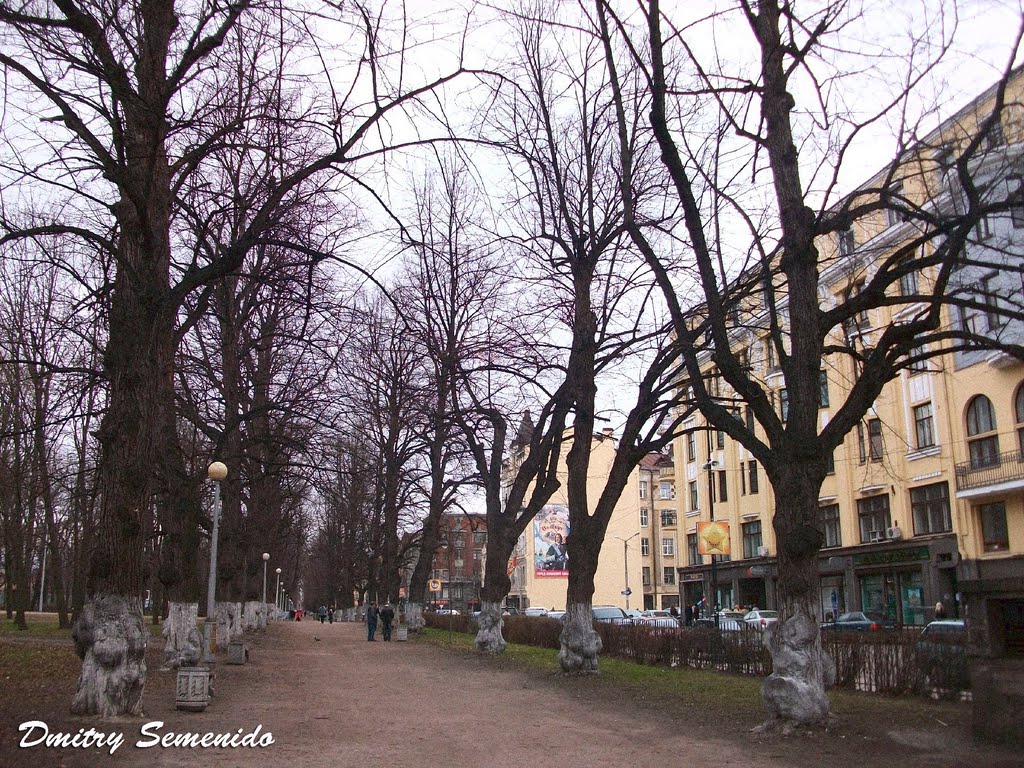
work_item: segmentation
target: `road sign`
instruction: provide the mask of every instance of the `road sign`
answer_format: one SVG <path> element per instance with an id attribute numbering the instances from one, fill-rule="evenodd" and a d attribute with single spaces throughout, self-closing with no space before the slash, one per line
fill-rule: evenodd
<path id="1" fill-rule="evenodd" d="M 632 589 L 627 587 L 626 589 L 621 592 L 621 594 L 628 597 L 632 594 Z"/>
<path id="2" fill-rule="evenodd" d="M 437 593 L 441 592 L 441 581 L 438 579 L 431 579 L 428 583 L 428 588 L 430 592 Z"/>

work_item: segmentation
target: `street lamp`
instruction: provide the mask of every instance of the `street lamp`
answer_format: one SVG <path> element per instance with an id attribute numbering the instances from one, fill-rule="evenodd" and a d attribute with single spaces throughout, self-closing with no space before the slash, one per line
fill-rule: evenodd
<path id="1" fill-rule="evenodd" d="M 209 465 L 207 474 L 209 479 L 214 482 L 214 500 L 210 552 L 210 562 L 206 614 L 206 620 L 204 626 L 204 661 L 210 662 L 214 661 L 212 642 L 213 617 L 215 598 L 219 520 L 221 509 L 221 490 L 220 483 L 227 477 L 228 469 L 224 463 L 217 461 Z"/>
<path id="2" fill-rule="evenodd" d="M 262 602 L 263 607 L 262 610 L 265 614 L 267 603 L 267 564 L 270 558 L 270 554 L 266 552 L 262 553 L 263 565 L 263 579 Z M 266 624 L 266 620 L 264 617 L 264 627 Z"/>
<path id="3" fill-rule="evenodd" d="M 639 531 L 624 539 L 622 539 L 624 547 L 624 588 L 623 593 L 626 599 L 626 605 L 625 605 L 627 612 L 630 608 L 630 604 L 629 602 L 631 591 L 629 586 L 628 567 L 628 542 L 632 539 L 640 535 L 641 531 Z"/>
<path id="4" fill-rule="evenodd" d="M 717 593 L 717 560 L 716 555 L 711 554 L 711 576 L 712 608 L 716 630 L 719 626 L 718 596 Z M 703 467 L 708 473 L 708 504 L 710 521 L 714 522 L 714 477 L 713 470 L 718 464 L 717 460 L 711 459 Z M 710 452 L 711 448 L 709 435 L 708 447 Z"/>
<path id="5" fill-rule="evenodd" d="M 279 566 L 276 570 L 277 578 L 277 582 L 275 594 L 275 608 L 280 611 L 280 590 L 281 574 L 282 570 Z"/>

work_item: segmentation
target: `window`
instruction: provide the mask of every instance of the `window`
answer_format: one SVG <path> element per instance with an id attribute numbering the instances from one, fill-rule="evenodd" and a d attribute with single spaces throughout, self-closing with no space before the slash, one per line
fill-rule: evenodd
<path id="1" fill-rule="evenodd" d="M 717 473 L 718 477 L 718 495 L 715 501 L 728 502 L 728 488 L 727 490 L 728 480 L 727 473 L 724 469 Z"/>
<path id="2" fill-rule="evenodd" d="M 691 431 L 686 433 L 687 458 L 688 462 L 694 462 L 696 459 L 696 443 L 695 432 Z"/>
<path id="3" fill-rule="evenodd" d="M 912 361 L 907 365 L 911 376 L 912 375 L 929 371 L 928 362 L 924 357 L 927 353 L 927 349 L 926 344 L 912 348 L 908 354 L 908 358 Z"/>
<path id="4" fill-rule="evenodd" d="M 835 475 L 835 460 L 834 451 L 830 452 L 826 458 L 826 475 Z"/>
<path id="5" fill-rule="evenodd" d="M 844 257 L 852 255 L 855 249 L 855 237 L 852 228 L 837 231 L 837 243 L 839 256 Z"/>
<path id="6" fill-rule="evenodd" d="M 865 437 L 863 422 L 858 422 L 856 426 L 856 435 L 858 446 L 858 459 L 860 464 L 864 464 L 867 459 Z"/>
<path id="7" fill-rule="evenodd" d="M 1014 228 L 1019 228 L 1024 227 L 1024 188 L 1024 177 L 1017 175 L 1010 175 L 1006 179 L 1008 200 L 1012 202 L 1013 204 L 1010 210 L 1012 224 Z"/>
<path id="8" fill-rule="evenodd" d="M 982 300 L 986 307 L 985 315 L 987 331 L 998 331 L 1004 324 L 1004 319 L 1000 313 L 999 308 L 999 301 L 997 293 L 991 285 L 992 277 L 981 279 Z"/>
<path id="9" fill-rule="evenodd" d="M 736 360 L 739 367 L 745 371 L 749 371 L 751 367 L 750 362 L 750 353 L 749 348 L 745 347 L 736 352 Z"/>
<path id="10" fill-rule="evenodd" d="M 639 497 L 646 500 L 648 491 L 648 481 L 642 479 L 639 483 Z"/>
<path id="11" fill-rule="evenodd" d="M 891 183 L 887 188 L 885 201 L 888 206 L 902 205 L 903 203 L 899 199 L 903 193 L 903 182 L 898 180 Z M 886 207 L 886 226 L 892 226 L 900 222 L 903 218 L 903 214 L 899 211 L 891 207 Z"/>
<path id="12" fill-rule="evenodd" d="M 911 508 L 914 524 L 915 535 L 923 535 L 950 532 L 952 528 L 948 489 L 948 484 L 943 482 L 910 489 Z"/>
<path id="13" fill-rule="evenodd" d="M 663 500 L 675 499 L 674 487 L 674 483 L 667 481 L 663 481 L 659 483 L 659 498 Z"/>
<path id="14" fill-rule="evenodd" d="M 753 434 L 755 427 L 755 420 L 752 408 L 747 404 L 744 411 L 745 425 L 748 430 Z"/>
<path id="15" fill-rule="evenodd" d="M 1024 383 L 1017 390 L 1015 401 L 1015 413 L 1017 425 L 1018 439 L 1018 446 L 1024 461 Z"/>
<path id="16" fill-rule="evenodd" d="M 668 566 L 663 568 L 663 583 L 666 585 L 675 585 L 675 571 L 674 567 Z"/>
<path id="17" fill-rule="evenodd" d="M 648 508 L 640 508 L 640 523 L 641 527 L 648 527 L 649 523 L 649 512 Z"/>
<path id="18" fill-rule="evenodd" d="M 461 562 L 464 557 L 464 549 L 461 547 L 456 547 L 454 550 L 454 557 L 457 562 Z"/>
<path id="19" fill-rule="evenodd" d="M 675 526 L 677 523 L 677 514 L 675 510 L 661 510 L 660 514 L 661 524 L 663 526 Z"/>
<path id="20" fill-rule="evenodd" d="M 869 454 L 871 462 L 878 462 L 882 460 L 884 451 L 882 429 L 882 423 L 880 419 L 875 418 L 868 421 Z"/>
<path id="21" fill-rule="evenodd" d="M 861 544 L 884 539 L 886 529 L 891 526 L 889 499 L 887 494 L 857 500 Z"/>
<path id="22" fill-rule="evenodd" d="M 762 545 L 762 530 L 760 521 L 754 521 L 742 524 L 743 550 L 744 558 L 753 558 L 759 556 L 758 550 Z"/>
<path id="23" fill-rule="evenodd" d="M 756 460 L 749 460 L 747 464 L 747 470 L 749 492 L 751 495 L 755 495 L 759 493 L 759 487 L 758 466 Z"/>
<path id="24" fill-rule="evenodd" d="M 973 230 L 976 241 L 984 241 L 990 237 L 992 231 L 990 219 L 987 215 L 981 215 L 975 224 Z"/>
<path id="25" fill-rule="evenodd" d="M 911 269 L 900 276 L 898 285 L 899 287 L 899 295 L 902 297 L 910 297 L 918 294 L 918 286 L 917 271 Z M 900 264 L 900 268 L 906 269 L 911 260 L 907 259 Z"/>
<path id="26" fill-rule="evenodd" d="M 719 449 L 724 449 L 725 445 L 725 432 L 722 430 L 716 430 L 716 447 Z"/>
<path id="27" fill-rule="evenodd" d="M 646 557 L 650 555 L 650 542 L 649 538 L 641 538 L 641 556 Z"/>
<path id="28" fill-rule="evenodd" d="M 986 552 L 1007 550 L 1009 546 L 1009 541 L 1004 502 L 997 502 L 978 506 L 982 530 L 983 548 Z"/>
<path id="29" fill-rule="evenodd" d="M 829 408 L 830 402 L 828 384 L 827 372 L 823 370 L 819 372 L 819 408 Z"/>
<path id="30" fill-rule="evenodd" d="M 789 408 L 788 391 L 785 387 L 779 390 L 779 400 L 780 418 L 785 423 L 788 419 L 788 410 Z"/>
<path id="31" fill-rule="evenodd" d="M 932 403 L 925 403 L 918 406 L 912 407 L 915 427 L 916 446 L 919 450 L 935 446 L 935 443 Z"/>
<path id="32" fill-rule="evenodd" d="M 741 491 L 741 495 L 745 496 L 747 493 L 746 472 L 745 471 L 742 460 L 740 462 L 740 469 Z"/>
<path id="33" fill-rule="evenodd" d="M 774 344 L 770 338 L 769 338 L 764 341 L 765 349 L 765 357 L 767 364 L 767 369 L 769 372 L 777 370 L 777 365 L 775 353 L 775 348 Z"/>
<path id="34" fill-rule="evenodd" d="M 997 119 L 984 134 L 981 147 L 985 151 L 990 151 L 1002 146 L 1005 144 L 1005 137 L 1001 120 Z"/>
<path id="35" fill-rule="evenodd" d="M 823 547 L 838 547 L 842 545 L 841 538 L 841 530 L 839 508 L 838 504 L 823 505 L 819 509 L 819 517 L 821 522 L 823 537 Z"/>
<path id="36" fill-rule="evenodd" d="M 476 545 L 486 545 L 486 532 L 474 532 L 472 536 L 473 538 L 473 543 Z"/>
<path id="37" fill-rule="evenodd" d="M 689 507 L 691 511 L 697 511 L 699 508 L 699 501 L 697 481 L 689 481 L 689 491 L 690 503 Z"/>
<path id="38" fill-rule="evenodd" d="M 866 308 L 862 308 L 857 314 L 847 318 L 843 322 L 844 329 L 848 333 L 853 333 L 863 329 L 869 329 L 871 325 L 869 312 Z M 864 279 L 859 279 L 850 284 L 844 297 L 845 300 L 851 300 L 858 296 L 864 291 L 866 283 Z"/>
<path id="39" fill-rule="evenodd" d="M 643 586 L 651 586 L 651 568 L 648 566 L 642 566 L 642 582 Z"/>
<path id="40" fill-rule="evenodd" d="M 662 555 L 665 557 L 673 557 L 675 553 L 674 542 L 674 538 L 667 537 L 662 539 L 661 546 Z"/>
<path id="41" fill-rule="evenodd" d="M 687 534 L 687 539 L 688 563 L 692 565 L 697 565 L 701 564 L 701 557 L 698 552 L 698 542 L 697 533 Z"/>
<path id="42" fill-rule="evenodd" d="M 719 397 L 721 393 L 721 376 L 717 369 L 713 369 L 709 378 L 708 387 L 709 394 L 713 397 Z"/>
<path id="43" fill-rule="evenodd" d="M 972 468 L 977 469 L 999 465 L 1000 461 L 998 441 L 998 436 L 995 432 L 996 428 L 996 421 L 991 401 L 985 395 L 978 395 L 970 401 L 967 411 L 967 428 L 969 455 Z"/>

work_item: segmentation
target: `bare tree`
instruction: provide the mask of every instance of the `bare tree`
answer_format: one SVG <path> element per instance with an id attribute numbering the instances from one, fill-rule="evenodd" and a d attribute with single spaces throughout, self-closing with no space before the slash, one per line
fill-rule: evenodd
<path id="1" fill-rule="evenodd" d="M 883 174 L 851 196 L 838 196 L 838 174 L 862 130 L 885 117 L 910 114 L 917 90 L 932 64 L 907 54 L 901 88 L 868 118 L 859 118 L 842 105 L 842 68 L 859 22 L 856 5 L 836 1 L 806 9 L 786 1 L 741 2 L 724 14 L 677 26 L 656 1 L 643 8 L 638 28 L 613 3 L 598 2 L 609 67 L 642 67 L 645 85 L 639 97 L 650 100 L 649 123 L 685 227 L 686 263 L 641 227 L 649 213 L 629 184 L 632 147 L 621 144 L 625 180 L 621 187 L 630 235 L 654 272 L 668 305 L 694 403 L 710 426 L 736 438 L 763 465 L 774 489 L 780 622 L 768 638 L 774 668 L 763 689 L 771 725 L 816 724 L 826 720 L 832 665 L 821 646 L 816 616 L 817 554 L 823 541 L 817 503 L 829 457 L 891 379 L 909 364 L 971 344 L 997 345 L 1020 356 L 1021 346 L 1008 339 L 984 339 L 947 320 L 950 303 L 978 304 L 954 286 L 974 258 L 971 231 L 982 216 L 1008 208 L 1003 182 L 978 174 L 983 138 L 1002 117 L 1007 76 L 992 90 L 991 109 L 953 141 L 953 158 L 944 160 L 963 190 L 953 194 L 930 185 L 938 145 L 951 137 L 915 133 L 918 126 L 904 122 L 897 153 Z M 907 223 L 886 255 L 852 260 L 843 240 L 853 224 L 884 215 Z M 730 68 L 724 57 L 699 45 L 701 31 L 725 22 L 735 35 L 744 30 L 754 55 Z M 821 366 L 847 371 L 851 386 L 842 402 L 832 399 L 828 424 L 819 427 Z M 908 317 L 870 335 L 848 333 L 867 312 L 877 308 L 906 308 Z M 782 374 L 780 383 L 766 380 L 749 352 L 762 343 Z M 620 124 L 629 125 L 633 95 L 619 88 Z M 920 276 L 919 287 L 907 294 L 892 289 L 907 275 Z M 748 407 L 756 426 L 735 415 L 740 403 Z M 1005 304 L 1000 311 L 1020 317 L 1020 305 Z M 780 385 L 786 404 L 781 413 L 774 405 Z M 920 39 L 937 34 L 938 26 L 920 28 Z M 950 41 L 931 39 L 940 56 Z M 686 297 L 684 283 L 701 298 L 698 303 Z M 831 290 L 844 279 L 847 288 L 837 296 Z"/>

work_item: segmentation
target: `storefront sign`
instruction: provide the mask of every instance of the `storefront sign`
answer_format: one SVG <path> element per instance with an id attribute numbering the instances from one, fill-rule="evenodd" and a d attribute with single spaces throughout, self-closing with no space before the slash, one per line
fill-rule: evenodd
<path id="1" fill-rule="evenodd" d="M 731 555 L 730 542 L 729 523 L 722 521 L 715 521 L 711 522 L 697 522 L 698 554 L 703 555 Z"/>
<path id="2" fill-rule="evenodd" d="M 853 555 L 853 563 L 855 567 L 864 566 L 891 565 L 895 564 L 928 560 L 930 555 L 928 547 L 912 547 L 880 552 L 873 552 Z"/>

